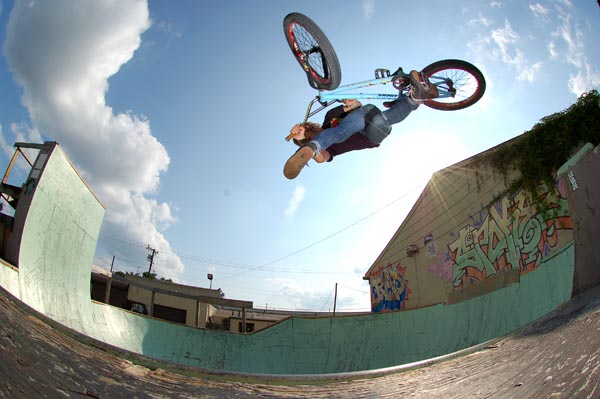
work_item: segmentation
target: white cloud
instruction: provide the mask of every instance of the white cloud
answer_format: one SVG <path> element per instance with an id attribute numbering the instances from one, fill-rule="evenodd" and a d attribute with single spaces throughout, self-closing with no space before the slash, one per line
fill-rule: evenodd
<path id="1" fill-rule="evenodd" d="M 298 310 L 327 311 L 333 308 L 333 295 L 334 287 L 332 286 L 330 290 L 326 291 L 315 289 L 311 289 L 291 278 L 282 278 L 279 277 L 266 280 L 275 286 L 273 295 L 286 298 L 285 300 L 277 299 L 278 303 L 284 302 L 289 304 L 288 307 Z"/>
<path id="2" fill-rule="evenodd" d="M 523 80 L 527 81 L 531 83 L 535 80 L 535 78 L 539 73 L 542 69 L 542 62 L 538 62 L 531 65 L 522 65 L 519 75 L 517 75 L 517 80 Z"/>
<path id="3" fill-rule="evenodd" d="M 284 211 L 285 221 L 287 222 L 291 221 L 294 217 L 300 205 L 305 198 L 306 190 L 303 185 L 298 185 L 294 190 L 292 197 L 288 203 L 288 207 Z"/>
<path id="4" fill-rule="evenodd" d="M 375 0 L 363 0 L 362 4 L 363 12 L 365 18 L 370 19 L 373 15 L 375 11 Z"/>
<path id="5" fill-rule="evenodd" d="M 585 57 L 583 51 L 583 41 L 581 40 L 583 35 L 577 26 L 572 26 L 572 20 L 573 16 L 565 12 L 562 12 L 560 18 L 561 22 L 557 28 L 552 34 L 552 36 L 562 40 L 566 46 L 565 56 L 567 62 L 579 68 L 583 67 L 583 60 Z"/>
<path id="6" fill-rule="evenodd" d="M 554 42 L 550 42 L 547 47 L 550 54 L 550 58 L 552 59 L 556 59 L 558 57 L 558 53 L 556 49 L 556 46 Z"/>
<path id="7" fill-rule="evenodd" d="M 554 7 L 547 7 L 540 3 L 529 4 L 529 8 L 535 18 L 546 26 L 553 21 L 557 21 L 556 26 L 551 32 L 551 39 L 546 46 L 549 56 L 548 60 L 532 62 L 525 56 L 533 53 L 525 49 L 541 32 L 519 34 L 511 25 L 507 18 L 504 22 L 504 26 L 494 29 L 490 32 L 481 33 L 467 44 L 476 57 L 498 60 L 510 65 L 516 69 L 515 76 L 517 80 L 534 83 L 551 61 L 559 61 L 575 67 L 575 72 L 570 74 L 568 82 L 569 90 L 577 96 L 599 86 L 600 72 L 596 66 L 589 62 L 585 49 L 585 36 L 573 11 L 573 5 L 570 0 L 565 0 L 554 3 Z M 474 28 L 485 27 L 485 17 L 480 17 L 469 22 L 469 26 Z M 545 28 L 543 35 L 548 35 Z"/>
<path id="8" fill-rule="evenodd" d="M 600 87 L 600 72 L 591 65 L 586 62 L 584 68 L 580 69 L 575 75 L 571 75 L 568 84 L 570 91 L 574 94 L 578 96 L 594 88 Z"/>
<path id="9" fill-rule="evenodd" d="M 330 281 L 330 286 L 326 287 L 322 285 L 316 287 L 314 282 L 304 284 L 292 278 L 285 278 L 277 277 L 266 280 L 275 287 L 271 295 L 278 298 L 274 301 L 287 309 L 330 312 L 333 311 L 335 296 L 335 283 Z M 369 286 L 367 281 L 360 280 L 357 284 L 347 282 L 338 284 L 337 300 L 336 307 L 336 311 L 355 311 L 360 310 L 365 311 L 370 309 L 370 305 Z"/>
<path id="10" fill-rule="evenodd" d="M 107 80 L 132 58 L 141 41 L 141 34 L 151 26 L 147 3 L 143 1 L 80 1 L 60 0 L 51 2 L 16 1 L 11 12 L 3 50 L 14 77 L 23 89 L 22 103 L 27 108 L 35 130 L 39 130 L 43 135 L 59 142 L 84 177 L 107 208 L 104 231 L 137 242 L 146 242 L 154 247 L 169 249 L 169 244 L 160 231 L 176 220 L 167 204 L 160 204 L 150 197 L 159 189 L 160 174 L 166 171 L 170 160 L 165 148 L 152 134 L 147 118 L 130 112 L 117 114 L 106 104 Z M 163 254 L 156 271 L 174 279 L 184 270 L 183 265 L 176 255 Z"/>
<path id="11" fill-rule="evenodd" d="M 503 28 L 494 29 L 491 33 L 491 37 L 494 43 L 498 46 L 498 50 L 493 51 L 497 54 L 499 49 L 502 61 L 510 63 L 515 63 L 515 61 L 519 56 L 518 51 L 514 51 L 517 55 L 511 55 L 512 46 L 519 40 L 519 36 L 512 28 L 509 21 L 505 19 L 505 24 Z"/>
<path id="12" fill-rule="evenodd" d="M 526 81 L 532 83 L 538 77 L 543 65 L 542 60 L 532 63 L 526 58 L 525 53 L 519 47 L 523 41 L 521 37 L 512 27 L 508 19 L 504 21 L 504 26 L 492 30 L 488 33 L 478 35 L 467 44 L 473 53 L 478 57 L 488 57 L 494 60 L 499 60 L 514 67 L 517 71 L 515 76 L 517 80 Z M 492 23 L 483 17 L 476 19 L 471 21 L 470 26 L 475 27 L 480 24 L 486 27 Z M 475 23 L 475 21 L 486 21 L 487 25 L 482 22 Z M 554 51 L 554 47 L 549 47 L 549 51 Z M 486 64 L 481 59 L 480 64 Z"/>
<path id="13" fill-rule="evenodd" d="M 561 59 L 576 68 L 576 72 L 570 76 L 568 83 L 569 90 L 577 96 L 589 90 L 600 86 L 600 72 L 589 62 L 585 52 L 584 32 L 579 28 L 577 20 L 571 9 L 573 6 L 570 1 L 562 1 L 565 7 L 557 6 L 559 24 L 552 34 L 555 39 L 551 42 L 548 48 L 553 59 Z"/>
<path id="14" fill-rule="evenodd" d="M 479 15 L 478 18 L 475 18 L 468 21 L 468 26 L 473 27 L 475 27 L 479 25 L 484 27 L 488 27 L 491 26 L 492 22 L 488 19 L 481 15 Z"/>
<path id="15" fill-rule="evenodd" d="M 569 0 L 558 0 L 558 2 L 562 3 L 568 7 L 572 7 L 573 5 L 571 1 Z"/>
<path id="16" fill-rule="evenodd" d="M 292 308 L 297 309 L 307 309 L 309 308 L 303 305 L 303 299 L 310 296 L 307 292 L 306 288 L 293 279 L 287 278 L 279 278 L 279 277 L 266 280 L 275 286 L 273 294 L 277 296 L 282 296 L 286 298 L 285 302 L 289 303 Z M 278 302 L 282 302 L 279 299 Z"/>
<path id="17" fill-rule="evenodd" d="M 34 128 L 30 128 L 26 123 L 12 123 L 10 127 L 11 134 L 14 139 L 9 144 L 2 130 L 2 126 L 0 124 L 0 147 L 7 157 L 11 158 L 15 151 L 14 143 L 17 142 L 40 143 L 43 141 L 38 130 Z M 24 158 L 23 156 L 18 156 L 16 163 L 16 168 L 25 173 L 28 173 L 31 167 Z M 31 161 L 34 161 L 38 151 L 34 149 L 22 148 L 21 152 L 25 154 Z"/>
<path id="18" fill-rule="evenodd" d="M 183 36 L 180 31 L 179 31 L 175 28 L 173 24 L 163 21 L 161 21 L 156 25 L 158 29 L 167 33 L 167 34 L 179 39 Z"/>
<path id="19" fill-rule="evenodd" d="M 535 4 L 530 4 L 529 7 L 530 9 L 533 13 L 536 18 L 539 19 L 545 20 L 548 16 L 549 12 L 550 11 L 541 4 L 537 3 Z"/>

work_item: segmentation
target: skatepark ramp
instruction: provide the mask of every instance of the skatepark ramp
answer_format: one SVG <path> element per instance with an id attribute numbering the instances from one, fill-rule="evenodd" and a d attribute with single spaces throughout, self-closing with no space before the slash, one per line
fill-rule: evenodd
<path id="1" fill-rule="evenodd" d="M 405 311 L 319 318 L 293 317 L 264 330 L 251 334 L 238 334 L 180 325 L 141 315 L 90 300 L 90 274 L 97 240 L 105 209 L 70 162 L 57 142 L 47 142 L 42 145 L 16 144 L 17 148 L 33 148 L 39 151 L 23 187 L 3 185 L 3 195 L 14 207 L 14 215 L 2 217 L 3 237 L 0 270 L 0 286 L 24 305 L 77 333 L 99 342 L 154 359 L 202 369 L 236 373 L 296 375 L 342 373 L 387 368 L 451 353 L 507 334 L 531 323 L 568 302 L 574 292 L 582 291 L 600 282 L 599 246 L 594 244 L 599 232 L 600 214 L 596 209 L 600 196 L 597 179 L 600 163 L 600 148 L 591 144 L 583 145 L 556 174 L 560 190 L 551 203 L 560 203 L 556 216 L 573 222 L 553 231 L 546 223 L 546 240 L 540 244 L 541 255 L 533 269 L 515 275 L 508 271 L 501 281 L 475 294 L 472 287 L 466 287 L 466 295 L 456 294 L 453 300 Z M 462 172 L 466 179 L 483 170 L 473 167 Z M 449 220 L 459 216 L 460 210 L 447 210 Z M 476 196 L 477 187 L 469 187 L 466 196 Z M 540 218 L 532 218 L 531 224 L 540 222 Z M 412 213 L 419 213 L 418 203 Z"/>

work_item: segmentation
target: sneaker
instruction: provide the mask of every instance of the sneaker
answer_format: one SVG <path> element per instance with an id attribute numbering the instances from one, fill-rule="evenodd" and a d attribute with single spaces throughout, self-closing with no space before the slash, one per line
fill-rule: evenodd
<path id="1" fill-rule="evenodd" d="M 284 167 L 284 176 L 289 179 L 295 179 L 300 173 L 302 169 L 315 154 L 316 149 L 314 144 L 309 142 L 309 143 L 303 146 L 293 155 L 288 159 Z"/>
<path id="2" fill-rule="evenodd" d="M 436 86 L 431 84 L 425 75 L 414 70 L 413 69 L 409 75 L 411 83 L 411 85 L 409 96 L 414 100 L 420 101 L 439 97 L 439 93 Z"/>

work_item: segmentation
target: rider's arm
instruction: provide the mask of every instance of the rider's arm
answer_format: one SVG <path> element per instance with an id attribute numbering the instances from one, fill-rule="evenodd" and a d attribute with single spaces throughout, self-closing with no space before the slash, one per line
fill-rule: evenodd
<path id="1" fill-rule="evenodd" d="M 295 124 L 290 131 L 290 132 L 293 136 L 293 141 L 296 145 L 301 146 L 307 143 L 308 141 L 305 137 L 305 132 L 306 130 L 304 126 L 300 124 Z"/>
<path id="2" fill-rule="evenodd" d="M 307 143 L 315 138 L 323 129 L 316 123 L 309 122 L 305 125 L 297 124 L 290 130 L 293 135 L 293 140 L 296 145 L 301 146 Z"/>

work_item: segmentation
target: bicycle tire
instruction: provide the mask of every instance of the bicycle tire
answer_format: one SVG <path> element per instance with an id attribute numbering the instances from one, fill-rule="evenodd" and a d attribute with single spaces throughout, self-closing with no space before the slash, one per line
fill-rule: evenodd
<path id="1" fill-rule="evenodd" d="M 283 23 L 284 31 L 287 42 L 295 58 L 307 75 L 307 78 L 311 87 L 321 90 L 332 90 L 338 87 L 341 82 L 341 70 L 338 58 L 331 43 L 317 24 L 308 17 L 300 13 L 290 13 L 284 18 Z"/>
<path id="2" fill-rule="evenodd" d="M 466 108 L 474 104 L 481 99 L 485 92 L 486 86 L 485 78 L 479 69 L 473 65 L 465 61 L 456 59 L 448 59 L 435 62 L 423 68 L 422 72 L 429 78 L 431 83 L 436 85 L 441 96 L 437 98 L 424 101 L 424 105 L 437 110 L 452 111 Z M 455 89 L 454 95 L 449 97 L 442 96 L 451 92 L 452 88 Z"/>

